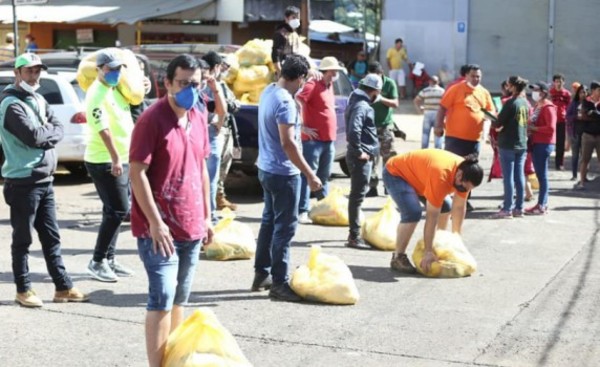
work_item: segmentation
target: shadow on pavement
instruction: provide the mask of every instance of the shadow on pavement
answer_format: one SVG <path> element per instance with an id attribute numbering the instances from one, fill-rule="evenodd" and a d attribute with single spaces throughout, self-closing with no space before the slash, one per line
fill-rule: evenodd
<path id="1" fill-rule="evenodd" d="M 268 292 L 252 292 L 248 289 L 237 289 L 233 290 L 208 291 L 198 292 L 191 292 L 189 302 L 191 304 L 196 304 L 204 306 L 212 304 L 216 305 L 220 302 L 225 301 L 237 301 L 260 300 L 268 299 Z"/>
<path id="2" fill-rule="evenodd" d="M 147 302 L 147 294 L 116 294 L 112 291 L 108 290 L 97 290 L 89 293 L 90 299 L 90 303 L 97 305 L 113 307 L 145 307 Z"/>
<path id="3" fill-rule="evenodd" d="M 398 273 L 392 270 L 388 267 L 359 266 L 359 265 L 348 265 L 355 279 L 360 279 L 365 281 L 379 283 L 383 283 L 398 282 L 398 278 L 402 278 L 407 277 L 413 278 L 417 277 L 421 278 L 423 276 L 416 274 L 404 274 Z"/>

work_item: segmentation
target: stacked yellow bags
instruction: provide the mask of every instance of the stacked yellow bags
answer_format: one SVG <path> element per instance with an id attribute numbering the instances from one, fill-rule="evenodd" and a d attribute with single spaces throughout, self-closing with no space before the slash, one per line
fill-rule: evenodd
<path id="1" fill-rule="evenodd" d="M 272 44 L 272 40 L 253 39 L 249 41 L 235 53 L 236 62 L 232 63 L 226 80 L 231 87 L 236 97 L 246 104 L 257 104 L 259 100 L 260 95 L 264 89 L 274 79 L 274 68 L 271 57 Z"/>
<path id="2" fill-rule="evenodd" d="M 361 235 L 366 242 L 377 249 L 385 251 L 391 251 L 395 250 L 396 244 L 397 227 L 400 220 L 400 216 L 396 209 L 396 205 L 392 199 L 388 198 L 387 202 L 381 210 L 374 215 L 363 222 L 361 228 Z"/>
<path id="3" fill-rule="evenodd" d="M 321 253 L 321 246 L 312 245 L 308 264 L 300 266 L 293 272 L 290 283 L 291 288 L 300 296 L 307 300 L 342 305 L 355 304 L 359 298 L 359 294 L 352 275 L 349 268 L 338 257 Z"/>
<path id="4" fill-rule="evenodd" d="M 232 335 L 222 325 L 211 310 L 201 308 L 197 310 L 170 334 L 163 359 L 162 367 L 212 367 L 216 366 L 243 367 L 253 366 L 246 358 Z"/>
<path id="5" fill-rule="evenodd" d="M 222 218 L 214 228 L 214 233 L 213 242 L 209 245 L 205 247 L 206 255 L 207 259 L 214 260 L 224 260 L 249 259 L 253 257 L 256 251 L 256 244 L 254 235 L 252 230 L 248 225 L 235 220 L 235 213 L 226 208 L 221 212 Z"/>
<path id="6" fill-rule="evenodd" d="M 140 104 L 143 100 L 145 95 L 144 80 L 144 75 L 139 65 L 139 62 L 133 52 L 127 49 L 110 48 L 123 62 L 127 66 L 121 69 L 121 77 L 117 88 L 125 98 L 129 104 L 136 105 Z M 96 57 L 99 51 L 95 51 L 84 58 L 80 63 L 77 72 L 76 78 L 82 90 L 86 91 L 97 77 Z"/>
<path id="7" fill-rule="evenodd" d="M 343 191 L 339 188 L 331 188 L 327 196 L 314 204 L 309 212 L 309 218 L 316 224 L 335 226 L 349 226 L 348 209 L 348 200 L 344 195 Z"/>
<path id="8" fill-rule="evenodd" d="M 460 235 L 446 231 L 438 230 L 435 234 L 433 248 L 435 253 L 439 260 L 431 264 L 430 272 L 424 272 L 420 265 L 420 263 L 424 255 L 425 248 L 423 239 L 419 240 L 414 251 L 412 256 L 413 262 L 419 272 L 424 275 L 429 277 L 448 278 L 453 278 L 469 276 L 476 271 L 477 265 L 475 260 L 465 246 Z"/>

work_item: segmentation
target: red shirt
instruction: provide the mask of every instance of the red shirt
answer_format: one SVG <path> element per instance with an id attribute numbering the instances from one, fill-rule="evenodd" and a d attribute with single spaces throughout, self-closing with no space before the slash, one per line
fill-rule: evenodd
<path id="1" fill-rule="evenodd" d="M 335 110 L 335 97 L 332 83 L 328 86 L 322 81 L 315 81 L 314 79 L 306 82 L 302 90 L 296 98 L 303 103 L 302 113 L 304 126 L 317 130 L 318 137 L 316 140 L 325 142 L 336 141 L 337 121 Z M 311 139 L 306 135 L 302 133 L 302 140 L 306 141 Z"/>
<path id="2" fill-rule="evenodd" d="M 560 90 L 558 90 L 553 87 L 549 90 L 551 99 L 554 104 L 557 108 L 557 123 L 564 123 L 566 120 L 566 111 L 571 100 L 571 94 L 568 90 L 564 88 Z"/>
<path id="3" fill-rule="evenodd" d="M 534 144 L 555 144 L 556 142 L 557 107 L 548 100 L 544 105 L 540 107 L 536 106 L 534 111 L 539 109 L 540 110 L 536 120 L 531 123 L 538 128 L 530 135 L 531 142 Z"/>
<path id="4" fill-rule="evenodd" d="M 165 96 L 156 102 L 143 112 L 134 128 L 131 141 L 129 157 L 130 162 L 141 162 L 150 166 L 146 172 L 154 199 L 163 220 L 170 229 L 171 234 L 176 241 L 191 241 L 203 239 L 207 235 L 205 204 L 203 174 L 205 167 L 205 161 L 210 151 L 207 129 L 207 114 L 205 109 L 202 113 L 195 107 L 188 112 L 189 123 L 187 127 L 179 126 L 178 119 Z M 131 220 L 133 236 L 139 238 L 150 238 L 149 224 L 133 194 Z"/>

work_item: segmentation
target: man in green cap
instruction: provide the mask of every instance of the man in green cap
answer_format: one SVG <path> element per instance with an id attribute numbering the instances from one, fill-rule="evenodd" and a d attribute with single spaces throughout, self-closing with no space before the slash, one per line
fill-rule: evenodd
<path id="1" fill-rule="evenodd" d="M 13 274 L 17 289 L 16 302 L 25 307 L 40 307 L 44 304 L 32 288 L 29 275 L 28 258 L 29 248 L 32 242 L 32 227 L 37 230 L 48 271 L 56 288 L 53 302 L 80 302 L 88 300 L 88 296 L 73 287 L 73 283 L 66 271 L 61 254 L 61 244 L 52 182 L 57 163 L 57 158 L 54 147 L 63 137 L 63 128 L 42 96 L 35 91 L 39 88 L 40 71 L 47 68 L 36 54 L 28 53 L 18 57 L 15 62 L 15 83 L 5 88 L 0 95 L 0 137 L 5 156 L 2 173 L 5 179 L 4 188 L 4 198 L 10 209 L 10 220 L 12 228 L 12 240 L 11 249 Z"/>

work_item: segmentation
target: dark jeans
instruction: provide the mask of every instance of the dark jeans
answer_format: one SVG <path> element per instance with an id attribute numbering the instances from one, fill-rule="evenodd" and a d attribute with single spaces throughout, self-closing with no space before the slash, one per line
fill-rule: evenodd
<path id="1" fill-rule="evenodd" d="M 22 293 L 31 289 L 31 282 L 29 276 L 28 258 L 29 248 L 32 242 L 32 227 L 37 231 L 47 268 L 57 291 L 67 290 L 73 287 L 72 282 L 66 271 L 62 258 L 59 230 L 57 221 L 54 194 L 52 183 L 46 183 L 34 185 L 16 185 L 9 183 L 5 183 L 3 192 L 6 203 L 10 206 L 10 220 L 13 231 L 11 249 L 14 280 L 17 288 L 17 292 Z"/>
<path id="2" fill-rule="evenodd" d="M 551 154 L 554 149 L 554 145 L 550 144 L 539 144 L 537 143 L 533 145 L 532 157 L 536 175 L 539 183 L 538 205 L 546 208 L 548 203 L 549 186 L 548 173 L 548 164 Z"/>
<path id="3" fill-rule="evenodd" d="M 106 163 L 98 164 L 85 162 L 85 165 L 91 177 L 100 198 L 103 204 L 102 215 L 102 221 L 100 225 L 94 251 L 93 260 L 99 262 L 105 259 L 113 259 L 115 255 L 115 249 L 121 223 L 129 210 L 129 165 L 123 164 L 123 172 L 120 176 L 116 177 L 111 174 L 111 163 Z"/>
<path id="4" fill-rule="evenodd" d="M 575 133 L 571 140 L 571 155 L 572 153 L 571 163 L 572 177 L 578 177 L 579 169 L 579 161 L 581 154 L 581 149 L 582 133 Z"/>
<path id="5" fill-rule="evenodd" d="M 360 209 L 369 188 L 369 182 L 373 165 L 373 160 L 360 160 L 357 158 L 355 153 L 347 152 L 346 157 L 346 161 L 351 177 L 351 187 L 349 197 L 348 209 L 349 225 L 349 230 L 350 238 L 358 238 L 360 231 L 360 220 L 359 215 Z"/>
<path id="6" fill-rule="evenodd" d="M 265 206 L 263 212 L 261 224 L 257 240 L 257 248 L 255 258 L 255 272 L 261 274 L 271 273 L 273 283 L 278 284 L 287 283 L 290 257 L 290 246 L 298 224 L 298 210 L 300 191 L 300 175 L 285 176 L 273 174 L 259 169 L 258 176 L 263 189 Z"/>
<path id="7" fill-rule="evenodd" d="M 446 136 L 444 150 L 448 151 L 458 155 L 464 157 L 470 154 L 474 154 L 479 155 L 480 149 L 480 141 L 471 141 L 453 137 Z M 468 195 L 468 199 L 470 199 L 472 194 L 471 190 Z"/>
<path id="8" fill-rule="evenodd" d="M 566 124 L 564 121 L 557 123 L 556 128 L 556 134 L 555 157 L 555 167 L 557 170 L 564 165 L 564 160 L 566 132 Z"/>

